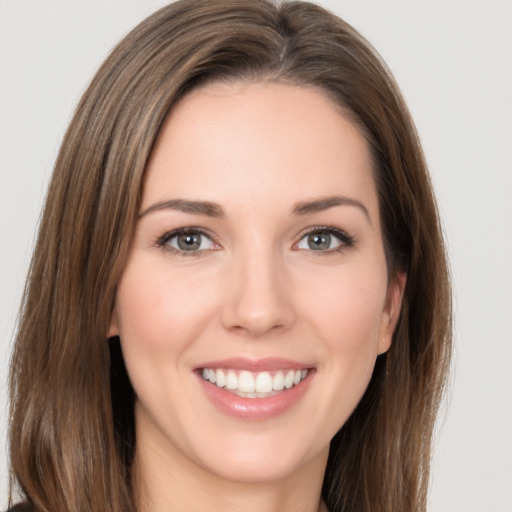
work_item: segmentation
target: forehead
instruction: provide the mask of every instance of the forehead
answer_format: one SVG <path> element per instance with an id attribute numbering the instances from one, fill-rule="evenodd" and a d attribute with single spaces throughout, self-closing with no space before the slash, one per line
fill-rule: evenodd
<path id="1" fill-rule="evenodd" d="M 372 176 L 371 159 L 367 143 L 359 128 L 344 115 L 339 107 L 317 89 L 290 85 L 262 83 L 252 84 L 212 84 L 194 91 L 182 99 L 169 115 L 160 133 L 148 164 L 142 208 L 147 207 L 151 202 L 165 199 L 169 196 L 196 198 L 229 204 L 238 200 L 244 204 L 260 202 L 285 204 L 308 198 L 337 194 L 349 195 L 369 203 L 368 209 L 375 208 L 377 200 Z"/>

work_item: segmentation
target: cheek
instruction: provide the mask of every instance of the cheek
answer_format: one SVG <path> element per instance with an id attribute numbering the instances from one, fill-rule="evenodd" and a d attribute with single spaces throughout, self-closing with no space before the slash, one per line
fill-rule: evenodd
<path id="1" fill-rule="evenodd" d="M 187 364 L 187 354 L 205 328 L 211 321 L 214 309 L 211 286 L 206 286 L 210 281 L 206 276 L 184 271 L 172 272 L 166 262 L 151 261 L 143 256 L 135 255 L 126 267 L 118 288 L 116 304 L 116 313 L 118 321 L 118 329 L 125 363 L 131 382 L 140 401 L 153 412 L 161 407 L 169 411 L 186 398 L 173 395 L 169 390 L 180 389 L 185 381 L 190 378 L 190 370 Z"/>
<path id="2" fill-rule="evenodd" d="M 143 261 L 128 265 L 118 290 L 116 308 L 121 338 L 134 343 L 143 344 L 146 349 L 169 349 L 174 350 L 181 344 L 185 344 L 194 339 L 195 332 L 200 329 L 206 319 L 211 316 L 213 295 L 208 288 L 209 280 L 193 273 L 177 276 L 166 268 L 154 263 L 145 266 Z"/>
<path id="3" fill-rule="evenodd" d="M 329 333 L 329 338 L 342 340 L 358 345 L 367 339 L 377 337 L 374 341 L 378 341 L 378 335 L 383 315 L 383 311 L 386 295 L 386 275 L 366 273 L 348 272 L 327 281 L 329 286 L 322 286 L 322 282 L 317 282 L 310 290 L 308 304 L 311 316 L 317 319 L 318 328 Z"/>
<path id="4" fill-rule="evenodd" d="M 341 386 L 346 390 L 353 389 L 354 396 L 362 394 L 371 376 L 378 353 L 387 287 L 387 278 L 385 270 L 379 271 L 380 267 L 358 269 L 354 268 L 324 281 L 329 286 L 324 286 L 318 281 L 311 285 L 309 295 L 303 297 L 303 310 L 309 319 L 312 334 L 320 340 L 324 351 L 323 364 L 334 386 Z"/>
<path id="5" fill-rule="evenodd" d="M 373 372 L 378 353 L 380 328 L 382 321 L 387 288 L 387 278 L 385 266 L 379 265 L 348 265 L 344 268 L 339 268 L 309 282 L 306 294 L 295 290 L 295 295 L 303 320 L 301 332 L 305 334 L 307 339 L 314 340 L 312 344 L 317 355 L 318 369 L 315 379 L 317 393 L 314 397 L 315 409 L 318 413 L 318 421 L 310 420 L 322 435 L 318 440 L 327 444 L 353 412 L 367 388 Z M 299 288 L 305 290 L 304 281 Z"/>

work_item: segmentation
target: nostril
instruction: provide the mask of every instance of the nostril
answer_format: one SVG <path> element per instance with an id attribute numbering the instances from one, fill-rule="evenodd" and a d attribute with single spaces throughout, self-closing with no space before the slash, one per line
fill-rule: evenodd
<path id="1" fill-rule="evenodd" d="M 234 325 L 228 328 L 231 332 L 236 333 L 240 335 L 252 337 L 257 337 L 268 334 L 272 333 L 276 333 L 282 331 L 286 329 L 285 325 L 281 324 L 273 324 L 269 325 L 261 324 L 257 325 L 253 323 L 249 325 Z"/>

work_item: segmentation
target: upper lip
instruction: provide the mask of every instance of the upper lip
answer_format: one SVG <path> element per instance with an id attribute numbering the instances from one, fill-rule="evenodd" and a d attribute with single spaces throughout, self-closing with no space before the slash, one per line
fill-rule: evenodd
<path id="1" fill-rule="evenodd" d="M 311 368 L 311 365 L 283 358 L 277 358 L 271 357 L 258 359 L 254 359 L 239 357 L 206 362 L 196 367 L 197 370 L 205 368 L 214 369 L 221 368 L 237 370 L 244 370 L 252 372 L 274 371 L 287 369 L 302 370 Z"/>

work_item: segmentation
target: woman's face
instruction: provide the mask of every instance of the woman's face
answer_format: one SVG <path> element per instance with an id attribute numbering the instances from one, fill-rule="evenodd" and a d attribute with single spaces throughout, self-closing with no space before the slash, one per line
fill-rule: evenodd
<path id="1" fill-rule="evenodd" d="M 135 389 L 138 457 L 148 453 L 164 467 L 175 466 L 213 473 L 233 481 L 271 481 L 308 468 L 323 471 L 331 439 L 351 414 L 367 387 L 378 355 L 389 348 L 394 321 L 399 309 L 401 284 L 389 285 L 377 201 L 367 144 L 359 131 L 319 90 L 276 84 L 216 85 L 196 90 L 184 98 L 172 112 L 162 130 L 148 166 L 139 219 L 133 244 L 119 287 L 109 336 L 119 334 L 129 376 Z"/>

